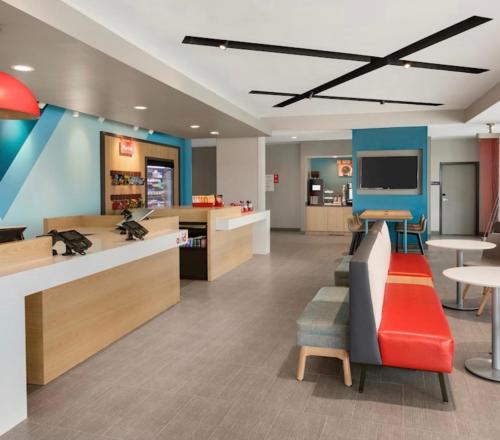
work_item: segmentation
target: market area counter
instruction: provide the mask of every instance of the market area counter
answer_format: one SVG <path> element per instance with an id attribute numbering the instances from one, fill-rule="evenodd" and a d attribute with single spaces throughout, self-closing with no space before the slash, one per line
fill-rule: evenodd
<path id="1" fill-rule="evenodd" d="M 124 236 L 111 231 L 116 222 L 116 216 L 77 217 L 46 220 L 45 227 L 74 228 L 86 233 L 93 244 L 86 255 L 52 256 L 52 237 L 43 237 L 0 245 L 0 365 L 0 435 L 27 417 L 26 383 L 45 384 L 178 302 L 180 298 L 179 263 L 179 247 L 186 239 L 186 233 L 178 230 L 178 217 L 150 220 L 141 223 L 150 231 L 143 241 L 126 241 Z M 61 254 L 65 248 L 58 243 L 56 247 Z"/>
<path id="2" fill-rule="evenodd" d="M 268 254 L 270 250 L 270 211 L 262 211 L 241 213 L 240 207 L 210 208 L 174 207 L 162 209 L 156 209 L 152 215 L 153 218 L 175 216 L 179 217 L 180 227 L 189 231 L 189 237 L 188 246 L 181 248 L 181 278 L 214 280 L 251 258 L 253 254 Z"/>

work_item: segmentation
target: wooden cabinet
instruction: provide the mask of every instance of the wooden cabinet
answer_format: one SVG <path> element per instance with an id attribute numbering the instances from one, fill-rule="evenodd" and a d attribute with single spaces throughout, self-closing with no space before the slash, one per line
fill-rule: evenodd
<path id="1" fill-rule="evenodd" d="M 352 207 L 316 206 L 306 206 L 306 217 L 305 232 L 348 232 L 347 223 L 347 218 L 352 216 Z"/>
<path id="2" fill-rule="evenodd" d="M 307 206 L 306 209 L 306 232 L 319 232 L 327 230 L 327 209 L 321 206 Z"/>

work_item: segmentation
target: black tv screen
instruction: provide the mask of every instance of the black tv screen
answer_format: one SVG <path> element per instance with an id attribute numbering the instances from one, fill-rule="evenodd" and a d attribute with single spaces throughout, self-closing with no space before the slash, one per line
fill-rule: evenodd
<path id="1" fill-rule="evenodd" d="M 377 157 L 362 157 L 360 167 L 360 188 L 367 189 L 414 189 L 418 188 L 419 160 L 418 156 L 379 156 Z"/>

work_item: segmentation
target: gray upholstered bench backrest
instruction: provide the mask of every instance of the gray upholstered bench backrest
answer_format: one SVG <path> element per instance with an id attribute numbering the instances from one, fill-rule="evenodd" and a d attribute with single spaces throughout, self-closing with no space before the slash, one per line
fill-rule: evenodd
<path id="1" fill-rule="evenodd" d="M 351 324 L 350 331 L 350 351 L 351 361 L 369 364 L 382 364 L 378 341 L 378 330 L 381 321 L 385 287 L 391 255 L 391 251 L 389 233 L 385 222 L 378 222 L 373 227 L 371 233 L 364 237 L 362 242 L 353 257 L 350 264 L 350 320 Z"/>

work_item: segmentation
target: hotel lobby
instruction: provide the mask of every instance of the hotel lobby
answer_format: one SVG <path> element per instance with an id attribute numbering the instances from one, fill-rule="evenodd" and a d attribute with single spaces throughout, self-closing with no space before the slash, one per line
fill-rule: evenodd
<path id="1" fill-rule="evenodd" d="M 493 1 L 424 0 L 414 4 L 392 0 L 351 2 L 243 1 L 0 0 L 0 391 L 0 440 L 167 440 L 500 439 L 500 215 L 500 3 Z"/>

